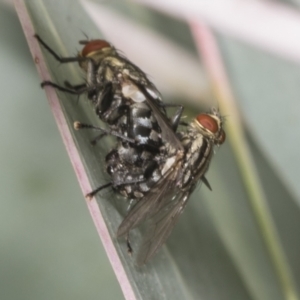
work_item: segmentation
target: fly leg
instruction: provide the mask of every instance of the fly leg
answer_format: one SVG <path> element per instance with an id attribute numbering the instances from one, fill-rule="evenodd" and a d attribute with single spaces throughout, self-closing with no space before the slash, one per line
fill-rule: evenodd
<path id="1" fill-rule="evenodd" d="M 87 86 L 85 83 L 81 84 L 73 85 L 68 81 L 64 81 L 64 84 L 66 88 L 71 89 L 75 91 L 81 90 Z"/>
<path id="2" fill-rule="evenodd" d="M 178 126 L 181 122 L 180 121 L 184 108 L 182 105 L 177 105 L 178 108 L 176 112 L 173 117 L 172 117 L 170 121 L 171 121 L 171 126 L 175 133 L 177 130 Z"/>
<path id="3" fill-rule="evenodd" d="M 132 247 L 130 242 L 129 233 L 127 233 L 126 238 L 127 252 L 130 256 L 132 255 L 133 251 Z"/>
<path id="4" fill-rule="evenodd" d="M 158 103 L 158 105 L 164 108 L 173 108 L 171 107 L 177 108 L 177 109 L 173 117 L 171 118 L 170 119 L 170 123 L 172 128 L 176 133 L 177 128 L 179 124 L 181 125 L 185 125 L 185 123 L 180 121 L 184 108 L 184 106 L 182 105 L 174 104 Z"/>
<path id="5" fill-rule="evenodd" d="M 119 138 L 124 141 L 137 145 L 141 145 L 135 139 L 127 137 L 120 133 L 112 129 L 106 129 L 92 125 L 88 124 L 81 123 L 77 121 L 75 123 L 74 121 L 74 126 L 75 130 L 84 129 L 92 129 L 100 131 L 105 134 L 110 135 L 112 135 Z"/>
<path id="6" fill-rule="evenodd" d="M 99 116 L 102 121 L 109 123 L 114 122 L 112 123 L 116 123 L 118 118 L 123 115 L 123 111 L 127 111 L 127 106 L 125 105 L 121 106 L 116 102 L 114 100 L 114 95 L 112 89 L 112 84 L 108 82 L 108 83 L 103 84 L 102 92 L 100 93 L 99 94 L 96 100 L 95 110 L 97 115 Z M 95 137 L 91 142 L 93 146 L 97 144 L 97 142 L 107 135 L 106 133 L 101 133 L 101 134 Z M 111 115 L 115 115 L 115 119 L 111 120 L 109 119 Z"/>
<path id="7" fill-rule="evenodd" d="M 99 187 L 87 194 L 86 195 L 85 197 L 89 200 L 90 200 L 99 192 L 103 189 L 108 187 L 112 186 L 112 183 L 110 182 L 108 183 L 103 185 Z"/>
<path id="8" fill-rule="evenodd" d="M 55 52 L 46 42 L 44 42 L 40 36 L 36 34 L 35 37 L 38 41 L 55 59 L 61 63 L 63 63 L 84 62 L 84 61 L 88 62 L 87 67 L 88 68 L 87 73 L 88 85 L 86 84 L 74 85 L 74 86 L 67 82 L 66 83 L 66 87 L 61 86 L 54 83 L 50 81 L 45 81 L 41 83 L 41 87 L 47 86 L 51 86 L 61 91 L 73 94 L 79 95 L 85 92 L 90 92 L 94 90 L 95 89 L 95 85 L 91 84 L 95 82 L 95 80 L 93 73 L 94 71 L 94 67 L 95 67 L 93 62 L 90 58 L 83 56 L 66 57 L 62 57 Z M 90 86 L 92 87 L 87 87 Z"/>
<path id="9" fill-rule="evenodd" d="M 74 86 L 77 88 L 65 87 L 61 86 L 53 82 L 49 81 L 44 81 L 41 83 L 41 87 L 43 88 L 46 86 L 50 86 L 60 91 L 76 95 L 80 95 L 86 92 L 90 92 L 94 90 L 96 88 L 94 87 L 89 87 L 86 85 L 81 84 L 83 85 Z"/>
<path id="10" fill-rule="evenodd" d="M 39 35 L 35 34 L 34 36 L 43 47 L 58 61 L 61 63 L 65 63 L 80 62 L 89 60 L 89 58 L 80 56 L 68 57 L 62 57 L 57 54 L 52 48 L 43 41 Z"/>
<path id="11" fill-rule="evenodd" d="M 95 146 L 98 142 L 99 141 L 104 137 L 107 136 L 107 133 L 102 133 L 100 134 L 90 141 L 91 145 Z"/>
<path id="12" fill-rule="evenodd" d="M 130 184 L 134 184 L 142 182 L 143 182 L 147 179 L 143 178 L 139 179 L 138 178 L 133 180 L 132 179 L 128 180 L 128 179 L 121 182 L 120 183 L 113 180 L 110 182 L 106 184 L 100 186 L 95 189 L 86 195 L 85 197 L 90 200 L 99 192 L 103 189 L 111 186 L 114 187 Z"/>
<path id="13" fill-rule="evenodd" d="M 160 106 L 166 108 L 172 107 L 176 107 L 177 109 L 174 115 L 170 120 L 171 126 L 176 133 L 178 125 L 184 126 L 188 126 L 188 123 L 180 120 L 185 106 L 176 104 L 171 104 L 159 103 Z"/>

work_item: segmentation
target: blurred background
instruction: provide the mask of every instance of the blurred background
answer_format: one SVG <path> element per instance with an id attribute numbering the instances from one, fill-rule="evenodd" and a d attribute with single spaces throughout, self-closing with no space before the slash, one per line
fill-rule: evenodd
<path id="1" fill-rule="evenodd" d="M 10 1 L 0 0 L 1 79 L 0 83 L 2 110 L 1 118 L 2 128 L 1 164 L 0 255 L 0 298 L 6 299 L 123 299 L 122 293 L 96 232 L 44 93 L 18 18 Z M 213 28 L 242 121 L 253 159 L 286 258 L 286 263 L 299 296 L 300 290 L 300 211 L 299 159 L 300 133 L 300 86 L 299 51 L 300 35 L 293 32 L 299 18 L 300 1 L 272 1 L 274 6 L 260 8 L 253 22 L 254 31 L 249 31 L 242 26 L 239 32 L 217 9 L 212 13 L 207 9 L 202 16 Z M 213 185 L 213 194 L 201 189 L 201 204 L 196 197 L 168 243 L 178 263 L 178 272 L 188 277 L 190 267 L 198 258 L 196 253 L 186 251 L 185 246 L 198 251 L 203 260 L 190 289 L 192 295 L 200 294 L 203 299 L 233 299 L 231 295 L 246 295 L 235 299 L 258 299 L 262 300 L 299 299 L 297 295 L 289 298 L 278 281 L 278 274 L 265 246 L 266 236 L 261 231 L 249 202 L 249 197 L 232 149 L 234 145 L 228 143 L 218 151 L 208 176 Z M 158 8 L 131 3 L 121 6 L 114 0 L 107 10 L 105 4 L 97 10 L 96 3 L 108 4 L 102 1 L 90 1 L 82 6 L 104 34 L 138 65 L 149 74 L 167 100 L 186 104 L 188 113 L 216 102 L 187 24 L 176 10 L 176 5 Z M 62 13 L 60 28 L 72 24 L 75 36 L 82 36 L 88 26 L 85 20 L 72 19 L 76 5 L 68 4 L 69 14 Z M 270 39 L 252 34 L 261 30 L 255 25 L 267 24 L 275 16 L 282 17 L 287 12 L 292 24 L 271 23 L 270 30 Z M 185 245 L 178 245 L 178 237 L 186 236 L 192 227 L 191 220 L 202 219 L 194 226 L 198 242 L 185 240 Z M 77 38 L 69 34 L 64 42 L 70 54 L 77 50 Z M 190 265 L 180 258 L 183 253 L 191 253 Z M 218 295 L 216 285 L 222 292 L 223 298 Z M 87 33 L 96 38 L 97 31 Z M 281 38 L 272 40 L 273 34 Z M 145 50 L 149 58 L 145 61 Z M 249 0 L 243 3 L 257 3 Z M 230 121 L 230 114 L 225 117 Z"/>

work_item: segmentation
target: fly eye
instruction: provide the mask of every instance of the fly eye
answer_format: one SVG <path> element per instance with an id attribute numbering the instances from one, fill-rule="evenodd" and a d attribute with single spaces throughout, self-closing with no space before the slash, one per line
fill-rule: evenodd
<path id="1" fill-rule="evenodd" d="M 81 55 L 84 57 L 88 56 L 89 54 L 93 52 L 102 50 L 104 48 L 112 47 L 111 46 L 107 41 L 103 40 L 92 40 L 86 44 L 82 50 Z"/>
<path id="2" fill-rule="evenodd" d="M 205 114 L 201 114 L 197 116 L 197 121 L 206 129 L 213 133 L 217 133 L 219 129 L 218 123 L 217 122 L 214 118 L 209 115 Z"/>
<path id="3" fill-rule="evenodd" d="M 224 143 L 226 139 L 226 135 L 224 130 L 221 130 L 218 140 L 218 141 L 219 144 L 223 144 Z"/>

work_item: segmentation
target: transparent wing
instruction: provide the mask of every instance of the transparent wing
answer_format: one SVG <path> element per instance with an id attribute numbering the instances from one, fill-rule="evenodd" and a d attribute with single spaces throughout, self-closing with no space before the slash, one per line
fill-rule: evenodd
<path id="1" fill-rule="evenodd" d="M 171 171 L 167 176 L 161 179 L 151 190 L 144 198 L 140 199 L 137 203 L 129 212 L 125 217 L 118 229 L 117 234 L 118 237 L 128 234 L 130 230 L 131 230 L 147 219 L 155 214 L 169 197 L 168 196 L 171 192 L 174 193 L 174 191 L 172 188 L 172 183 L 169 179 L 172 173 Z"/>
<path id="2" fill-rule="evenodd" d="M 179 217 L 183 211 L 185 207 L 189 197 L 190 192 L 178 193 L 173 199 L 168 199 L 172 201 L 166 202 L 164 206 L 159 208 L 161 209 L 150 220 L 151 224 L 148 232 L 144 241 L 143 242 L 138 254 L 136 262 L 140 266 L 146 263 L 159 250 L 171 233 Z"/>

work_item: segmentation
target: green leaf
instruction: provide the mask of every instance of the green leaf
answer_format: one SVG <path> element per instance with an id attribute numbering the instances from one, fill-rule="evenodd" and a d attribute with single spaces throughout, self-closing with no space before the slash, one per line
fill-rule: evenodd
<path id="1" fill-rule="evenodd" d="M 90 202 L 88 205 L 126 299 L 245 299 L 284 299 L 268 252 L 265 248 L 264 239 L 257 224 L 248 201 L 248 196 L 233 153 L 228 143 L 219 149 L 213 162 L 208 177 L 214 192 L 210 192 L 204 187 L 194 192 L 186 209 L 167 244 L 149 264 L 141 268 L 135 267 L 133 259 L 127 255 L 125 241 L 115 239 L 115 232 L 122 218 L 126 204 L 122 198 L 108 192 L 96 197 L 101 213 Z M 74 56 L 79 48 L 78 41 L 85 38 L 83 32 L 92 38 L 103 37 L 80 4 L 74 0 L 55 2 L 49 1 L 26 1 L 25 3 L 36 32 L 59 53 L 63 56 Z M 112 140 L 93 149 L 90 144 L 92 134 L 87 131 L 74 132 L 72 123 L 77 120 L 94 124 L 98 122 L 90 105 L 83 99 L 77 101 L 76 97 L 58 93 L 60 104 L 68 127 L 60 127 L 69 153 L 79 151 L 83 169 L 74 162 L 74 156 L 70 156 L 85 194 L 87 186 L 81 179 L 86 173 L 90 184 L 94 188 L 107 182 L 105 176 L 104 156 L 112 144 Z M 280 178 L 272 169 L 257 147 L 253 142 L 253 149 L 259 168 L 262 182 L 267 181 L 266 193 L 272 195 L 275 204 L 271 208 L 276 220 L 280 236 L 285 238 L 284 244 L 295 279 L 300 274 L 297 268 L 296 251 L 290 250 L 299 246 L 293 237 L 287 237 L 291 233 L 295 238 L 298 221 L 298 211 L 292 209 L 294 204 L 293 199 L 287 192 Z M 45 59 L 51 72 L 51 80 L 60 84 L 66 79 L 73 83 L 80 83 L 84 77 L 77 65 L 60 65 L 44 51 Z M 147 37 L 158 42 L 149 51 L 149 56 L 157 48 L 163 53 L 162 40 L 174 47 L 174 52 L 179 51 L 178 43 L 168 41 L 166 37 L 155 40 L 158 33 L 149 34 L 149 30 L 134 21 L 132 16 L 131 22 Z M 135 44 L 139 52 L 139 40 L 135 42 L 135 34 L 123 26 L 107 30 L 123 32 L 125 38 L 124 43 Z M 150 18 L 163 20 L 141 7 L 132 6 L 131 16 L 142 12 Z M 136 229 L 131 236 L 135 250 L 141 239 L 141 233 Z M 114 10 L 113 23 L 126 19 L 126 10 L 121 17 Z M 181 60 L 173 62 L 171 72 L 179 72 Z M 287 223 L 278 217 L 283 210 L 289 213 Z M 184 33 L 183 23 L 175 23 L 174 27 Z M 186 49 L 179 48 L 188 56 L 192 55 L 187 45 Z M 170 81 L 167 90 L 177 89 L 176 85 Z M 182 85 L 189 92 L 190 84 L 187 79 Z M 71 140 L 65 140 L 69 133 L 72 137 L 77 149 L 73 147 Z M 273 184 L 279 192 L 274 195 Z M 163 65 L 164 60 L 152 63 Z M 148 52 L 142 54 L 148 61 Z M 134 57 L 125 52 L 134 63 Z M 170 52 L 165 51 L 164 56 L 169 56 Z M 165 69 L 171 70 L 167 63 Z M 30 43 L 36 43 L 31 38 Z M 283 196 L 286 203 L 281 200 Z M 109 40 L 109 36 L 104 37 Z"/>

